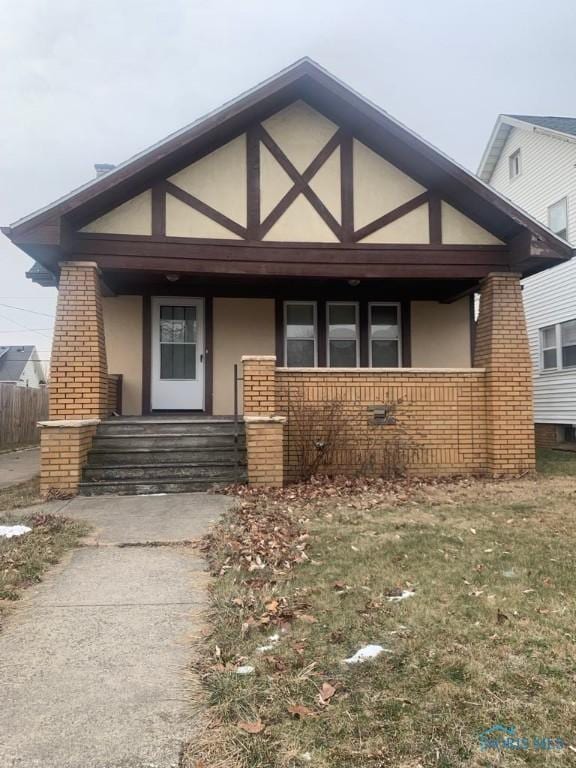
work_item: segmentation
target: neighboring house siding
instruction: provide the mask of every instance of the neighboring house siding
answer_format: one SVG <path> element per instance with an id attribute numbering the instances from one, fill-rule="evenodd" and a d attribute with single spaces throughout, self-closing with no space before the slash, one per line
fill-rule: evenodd
<path id="1" fill-rule="evenodd" d="M 554 138 L 543 134 L 514 128 L 508 138 L 490 180 L 491 185 L 536 218 L 547 225 L 548 221 L 548 207 L 558 201 L 564 196 L 568 196 L 568 228 L 570 240 L 576 241 L 576 142 Z M 521 174 L 514 179 L 509 179 L 509 157 L 516 149 L 521 149 Z"/>
<path id="2" fill-rule="evenodd" d="M 547 225 L 548 221 L 548 207 L 565 196 L 568 198 L 568 238 L 576 243 L 576 143 L 514 128 L 510 134 L 490 180 L 491 185 Z M 540 328 L 576 318 L 576 261 L 572 260 L 524 281 L 523 295 L 531 354 L 534 368 L 534 401 L 535 423 L 576 424 L 576 370 L 552 371 L 542 372 L 540 366 Z M 509 177 L 509 157 L 516 149 L 521 149 L 521 174 L 512 181 Z"/>

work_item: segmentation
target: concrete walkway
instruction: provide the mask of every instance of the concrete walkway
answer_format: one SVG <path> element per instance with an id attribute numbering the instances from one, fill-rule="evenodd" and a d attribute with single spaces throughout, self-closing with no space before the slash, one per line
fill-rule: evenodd
<path id="1" fill-rule="evenodd" d="M 31 448 L 20 450 L 0 453 L 0 489 L 29 480 L 39 474 L 40 448 Z"/>
<path id="2" fill-rule="evenodd" d="M 94 528 L 87 545 L 77 550 L 40 585 L 29 590 L 21 604 L 10 614 L 0 635 L 0 768 L 177 768 L 182 744 L 194 735 L 194 722 L 191 715 L 194 681 L 186 669 L 194 655 L 190 642 L 201 634 L 207 579 L 204 562 L 195 549 L 180 543 L 198 538 L 231 502 L 227 497 L 200 494 L 141 497 L 106 497 L 78 498 L 62 505 L 62 514 L 91 522 Z M 144 546 L 153 542 L 171 543 L 165 546 Z"/>

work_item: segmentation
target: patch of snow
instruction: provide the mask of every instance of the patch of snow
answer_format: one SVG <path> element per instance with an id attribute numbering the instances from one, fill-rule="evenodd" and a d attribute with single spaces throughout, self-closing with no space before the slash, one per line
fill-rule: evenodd
<path id="1" fill-rule="evenodd" d="M 267 644 L 260 646 L 256 648 L 256 652 L 263 653 L 273 649 L 276 644 L 280 639 L 280 635 L 276 633 L 268 637 L 267 640 L 268 640 Z"/>
<path id="2" fill-rule="evenodd" d="M 0 537 L 9 538 L 20 536 L 29 532 L 32 530 L 30 527 L 23 525 L 14 525 L 12 526 L 0 526 Z"/>
<path id="3" fill-rule="evenodd" d="M 391 602 L 398 602 L 411 597 L 415 595 L 415 591 L 411 590 L 403 590 L 401 594 L 399 595 L 387 596 L 387 600 Z"/>
<path id="4" fill-rule="evenodd" d="M 344 660 L 346 664 L 351 664 L 362 663 L 366 661 L 377 657 L 383 652 L 391 652 L 380 645 L 374 644 L 369 644 L 358 650 L 358 651 L 351 657 Z"/>
<path id="5" fill-rule="evenodd" d="M 249 665 L 243 665 L 245 666 L 241 666 L 236 669 L 236 673 L 241 675 L 245 675 L 254 673 L 255 669 L 253 666 Z"/>

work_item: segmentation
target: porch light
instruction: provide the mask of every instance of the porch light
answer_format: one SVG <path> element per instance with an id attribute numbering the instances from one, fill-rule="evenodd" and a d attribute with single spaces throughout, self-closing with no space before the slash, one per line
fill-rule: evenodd
<path id="1" fill-rule="evenodd" d="M 173 283 L 178 281 L 181 277 L 177 274 L 173 273 L 169 273 L 165 276 L 168 281 Z"/>
<path id="2" fill-rule="evenodd" d="M 349 279 L 348 282 L 349 286 L 353 287 L 357 287 L 360 283 L 360 280 L 358 279 Z"/>

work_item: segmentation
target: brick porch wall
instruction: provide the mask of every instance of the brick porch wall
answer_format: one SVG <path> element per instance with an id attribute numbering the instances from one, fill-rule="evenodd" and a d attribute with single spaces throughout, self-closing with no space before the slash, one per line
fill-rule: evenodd
<path id="1" fill-rule="evenodd" d="M 99 420 L 73 421 L 69 420 L 60 422 L 41 422 L 41 461 L 40 490 L 41 494 L 44 498 L 52 493 L 76 494 L 82 472 Z"/>
<path id="2" fill-rule="evenodd" d="M 274 357 L 244 357 L 244 412 L 247 422 L 249 481 L 278 485 L 277 450 L 283 440 L 283 480 L 292 480 L 297 474 L 298 432 L 294 410 L 301 402 L 307 407 L 331 401 L 340 402 L 345 419 L 331 463 L 324 471 L 352 474 L 363 472 L 379 473 L 396 445 L 402 449 L 408 472 L 416 474 L 471 474 L 512 475 L 533 470 L 535 465 L 531 367 L 521 295 L 519 276 L 511 273 L 489 275 L 481 284 L 481 309 L 476 331 L 475 368 L 463 370 L 435 369 L 305 369 L 276 368 Z M 274 428 L 274 468 L 267 472 L 267 450 L 252 448 L 256 443 L 251 434 L 255 428 L 249 420 L 272 423 L 276 415 L 286 418 L 284 429 Z M 395 424 L 376 423 L 373 410 L 396 402 Z"/>

